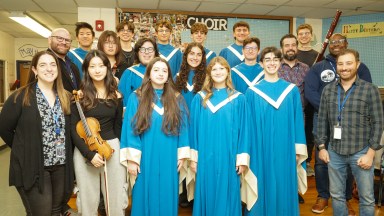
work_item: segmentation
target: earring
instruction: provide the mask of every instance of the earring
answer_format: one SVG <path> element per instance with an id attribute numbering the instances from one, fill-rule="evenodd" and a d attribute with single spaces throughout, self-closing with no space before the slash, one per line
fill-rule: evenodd
<path id="1" fill-rule="evenodd" d="M 38 75 L 36 73 L 35 75 L 35 79 L 38 79 Z"/>

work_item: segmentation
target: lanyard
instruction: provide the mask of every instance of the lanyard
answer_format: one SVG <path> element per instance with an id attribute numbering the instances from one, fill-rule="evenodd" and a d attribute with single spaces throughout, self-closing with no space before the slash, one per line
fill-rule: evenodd
<path id="1" fill-rule="evenodd" d="M 60 108 L 58 95 L 56 93 L 56 97 L 54 105 L 51 109 L 52 115 L 53 113 L 53 118 L 55 125 L 55 132 L 58 136 L 59 135 L 61 131 L 59 119 L 60 117 L 59 107 Z M 44 94 L 38 86 L 36 83 L 36 89 L 39 89 L 44 99 L 48 105 L 49 106 L 48 100 L 46 98 Z"/>
<path id="2" fill-rule="evenodd" d="M 348 98 L 354 89 L 355 87 L 355 85 L 352 86 L 352 87 L 347 94 L 344 99 L 342 103 L 340 103 L 340 96 L 341 88 L 339 84 L 338 87 L 338 121 L 340 125 L 341 121 L 342 117 L 341 118 L 342 111 L 344 108 L 344 106 Z"/>

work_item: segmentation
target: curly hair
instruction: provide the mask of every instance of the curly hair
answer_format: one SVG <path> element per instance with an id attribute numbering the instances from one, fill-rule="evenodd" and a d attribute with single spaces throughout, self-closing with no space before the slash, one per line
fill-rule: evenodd
<path id="1" fill-rule="evenodd" d="M 196 93 L 200 91 L 203 85 L 205 79 L 206 73 L 206 54 L 204 48 L 201 44 L 194 42 L 190 43 L 189 43 L 186 49 L 183 54 L 183 58 L 179 73 L 176 79 L 175 86 L 176 84 L 176 89 L 180 92 L 184 91 L 188 91 L 186 85 L 191 68 L 188 64 L 187 59 L 188 55 L 191 51 L 193 47 L 198 47 L 202 52 L 202 58 L 201 62 L 195 69 L 195 76 L 193 77 L 194 89 L 194 93 Z"/>

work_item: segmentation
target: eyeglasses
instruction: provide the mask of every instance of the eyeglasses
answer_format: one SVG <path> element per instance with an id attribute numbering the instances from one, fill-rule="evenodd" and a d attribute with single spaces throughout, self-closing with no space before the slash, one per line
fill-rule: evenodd
<path id="1" fill-rule="evenodd" d="M 140 32 L 143 33 L 149 32 L 149 29 L 141 29 Z"/>
<path id="2" fill-rule="evenodd" d="M 50 36 L 50 37 L 57 38 L 55 39 L 59 42 L 61 42 L 66 41 L 64 42 L 68 44 L 72 42 L 72 41 L 73 40 L 69 39 L 59 36 L 52 36 L 54 35 Z"/>
<path id="3" fill-rule="evenodd" d="M 133 31 L 128 29 L 122 29 L 118 31 L 123 33 L 125 32 L 128 33 L 133 33 Z"/>
<path id="4" fill-rule="evenodd" d="M 138 49 L 140 50 L 139 51 L 142 53 L 147 53 L 145 52 L 152 53 L 154 52 L 154 48 L 152 47 L 144 48 L 146 47 L 142 47 Z"/>
<path id="5" fill-rule="evenodd" d="M 104 46 L 112 46 L 116 45 L 116 42 L 114 41 L 105 41 L 104 44 Z"/>
<path id="6" fill-rule="evenodd" d="M 158 30 L 158 33 L 170 33 L 170 30 L 168 29 L 164 29 L 166 30 Z"/>
<path id="7" fill-rule="evenodd" d="M 330 45 L 341 44 L 345 42 L 345 39 L 341 39 L 337 40 L 332 40 L 328 43 L 332 44 Z"/>
<path id="8" fill-rule="evenodd" d="M 300 36 L 305 36 L 303 35 L 307 36 L 311 34 L 310 32 L 302 32 L 297 34 Z"/>
<path id="9" fill-rule="evenodd" d="M 258 49 L 257 45 L 256 47 L 245 46 L 244 49 L 245 50 L 248 52 L 252 51 L 256 51 Z"/>

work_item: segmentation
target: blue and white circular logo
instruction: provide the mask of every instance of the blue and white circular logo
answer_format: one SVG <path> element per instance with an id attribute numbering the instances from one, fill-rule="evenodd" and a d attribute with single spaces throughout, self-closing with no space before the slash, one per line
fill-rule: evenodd
<path id="1" fill-rule="evenodd" d="M 328 69 L 321 72 L 321 80 L 324 82 L 332 82 L 335 78 L 336 75 L 334 71 Z"/>

